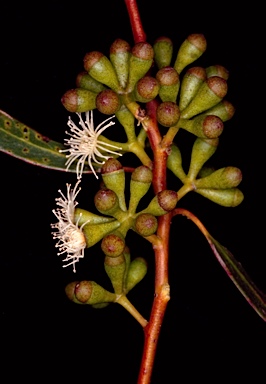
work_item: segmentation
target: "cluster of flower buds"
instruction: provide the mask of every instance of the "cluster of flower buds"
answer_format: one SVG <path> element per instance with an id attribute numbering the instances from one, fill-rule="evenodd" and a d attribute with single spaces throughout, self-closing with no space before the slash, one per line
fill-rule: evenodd
<path id="1" fill-rule="evenodd" d="M 229 75 L 228 70 L 220 65 L 214 65 L 206 68 L 190 65 L 205 52 L 207 45 L 204 35 L 200 34 L 190 34 L 181 45 L 175 57 L 173 55 L 173 43 L 171 39 L 163 36 L 155 40 L 153 46 L 146 42 L 140 42 L 131 47 L 128 42 L 121 39 L 115 40 L 110 48 L 109 57 L 97 51 L 88 52 L 84 58 L 84 71 L 77 76 L 76 84 L 77 88 L 67 91 L 62 98 L 62 103 L 69 112 L 86 112 L 95 108 L 104 114 L 116 116 L 118 120 L 125 130 L 129 142 L 135 144 L 123 148 L 124 153 L 137 146 L 134 111 L 139 108 L 140 104 L 156 99 L 158 103 L 156 111 L 157 122 L 163 127 L 174 128 L 177 133 L 179 129 L 184 129 L 196 137 L 191 156 L 191 163 L 187 176 L 182 167 L 182 161 L 179 149 L 173 143 L 171 155 L 168 160 L 168 168 L 184 183 L 193 182 L 195 191 L 219 204 L 227 206 L 235 206 L 241 203 L 243 199 L 243 193 L 236 188 L 241 181 L 241 171 L 233 167 L 226 167 L 227 182 L 216 183 L 215 187 L 195 181 L 206 162 L 215 152 L 219 143 L 219 137 L 222 133 L 224 128 L 224 122 L 232 118 L 235 112 L 235 108 L 229 101 L 224 99 L 228 89 L 227 82 Z M 180 78 L 181 73 L 188 65 L 189 69 Z M 139 148 L 138 157 L 144 155 Z M 113 155 L 121 155 L 118 151 Z M 214 176 L 218 179 L 217 173 Z"/>
<path id="2" fill-rule="evenodd" d="M 238 187 L 242 180 L 242 172 L 238 167 L 229 166 L 216 170 L 206 166 L 205 164 L 215 152 L 218 145 L 219 139 L 204 139 L 198 137 L 193 144 L 189 169 L 187 175 L 184 171 L 182 164 L 182 158 L 180 150 L 176 144 L 172 144 L 171 148 L 171 152 L 167 160 L 167 166 L 182 182 L 185 186 L 189 184 L 193 186 L 192 190 L 205 197 L 217 204 L 227 207 L 234 207 L 240 205 L 244 198 L 243 192 Z"/>
<path id="3" fill-rule="evenodd" d="M 102 214 L 106 216 L 111 216 L 119 225 L 116 232 L 119 231 L 120 240 L 115 245 L 120 247 L 121 239 L 125 239 L 127 232 L 131 229 L 143 237 L 151 236 L 157 231 L 157 217 L 166 214 L 175 208 L 178 200 L 178 196 L 176 192 L 171 190 L 164 190 L 155 195 L 150 202 L 147 207 L 138 212 L 137 209 L 140 201 L 148 191 L 152 183 L 153 173 L 149 167 L 142 165 L 138 167 L 132 172 L 130 182 L 130 195 L 128 205 L 126 204 L 125 193 L 125 171 L 118 159 L 111 158 L 106 161 L 101 170 L 103 184 L 94 197 L 94 203 L 97 210 Z M 109 256 L 106 252 L 107 247 L 103 247 L 103 251 Z M 80 210 L 76 208 L 76 214 L 78 215 Z M 86 220 L 86 213 L 83 219 Z M 84 230 L 87 230 L 85 225 Z"/>
<path id="4" fill-rule="evenodd" d="M 73 282 L 66 287 L 66 294 L 73 302 L 90 304 L 97 307 L 104 307 L 106 303 L 115 301 L 117 295 L 126 295 L 136 284 L 142 280 L 147 271 L 147 262 L 141 257 L 131 260 L 130 253 L 125 241 L 128 230 L 132 230 L 137 234 L 145 238 L 155 234 L 158 226 L 157 217 L 166 214 L 175 208 L 178 198 L 177 192 L 169 190 L 163 190 L 154 196 L 146 208 L 138 210 L 139 203 L 149 190 L 152 183 L 153 173 L 149 167 L 142 165 L 138 167 L 132 172 L 130 182 L 130 195 L 128 205 L 125 196 L 125 171 L 120 162 L 114 158 L 109 158 L 104 164 L 101 170 L 102 180 L 100 187 L 94 197 L 94 205 L 101 215 L 99 215 L 77 207 L 76 197 L 80 190 L 78 186 L 81 181 L 79 178 L 73 190 L 69 184 L 66 197 L 60 190 L 61 197 L 56 199 L 58 208 L 53 211 L 59 222 L 52 224 L 54 238 L 58 240 L 59 255 L 66 254 L 65 266 L 72 265 L 75 273 L 75 265 L 84 255 L 85 248 L 89 248 L 101 241 L 101 248 L 105 256 L 104 267 L 114 289 L 114 293 L 107 291 L 93 281 Z"/>
<path id="5" fill-rule="evenodd" d="M 207 68 L 199 67 L 190 67 L 180 80 L 180 75 L 184 68 L 191 64 L 205 52 L 207 45 L 204 35 L 200 34 L 191 34 L 181 45 L 173 61 L 173 42 L 167 37 L 159 37 L 153 45 L 146 42 L 140 42 L 131 47 L 128 42 L 118 39 L 113 42 L 110 48 L 109 57 L 98 51 L 93 51 L 86 54 L 83 61 L 85 71 L 79 73 L 76 79 L 76 88 L 71 89 L 62 96 L 62 103 L 69 112 L 86 112 L 93 109 L 98 109 L 101 113 L 109 115 L 119 114 L 132 103 L 146 103 L 156 98 L 159 102 L 157 110 L 157 119 L 159 124 L 165 127 L 177 126 L 203 138 L 214 138 L 219 136 L 223 129 L 223 122 L 231 118 L 234 113 L 234 107 L 227 101 L 222 101 L 227 93 L 227 88 L 228 71 L 220 65 L 211 66 Z M 121 124 L 124 126 L 122 118 Z"/>
<path id="6" fill-rule="evenodd" d="M 222 66 L 214 65 L 206 68 L 190 65 L 205 52 L 207 45 L 205 38 L 202 34 L 190 34 L 181 45 L 175 57 L 173 57 L 173 43 L 169 37 L 160 37 L 152 45 L 146 42 L 140 42 L 131 47 L 128 42 L 117 38 L 112 44 L 109 51 L 109 57 L 98 51 L 93 51 L 86 54 L 83 61 L 84 70 L 76 77 L 76 87 L 67 91 L 60 100 L 67 111 L 77 113 L 79 117 L 79 128 L 69 117 L 70 137 L 65 143 L 71 148 L 61 152 L 68 152 L 66 165 L 68 169 L 75 161 L 78 180 L 78 184 L 82 176 L 85 160 L 97 178 L 94 166 L 100 165 L 102 181 L 100 188 L 94 197 L 94 204 L 101 216 L 76 207 L 75 198 L 78 192 L 76 187 L 71 191 L 69 185 L 67 198 L 62 194 L 57 201 L 58 207 L 54 212 L 59 222 L 51 226 L 57 230 L 53 234 L 58 241 L 59 254 L 67 253 L 66 261 L 74 266 L 77 261 L 84 256 L 84 248 L 89 248 L 101 241 L 101 248 L 105 256 L 104 267 L 113 287 L 114 292 L 107 291 L 93 281 L 72 282 L 66 288 L 66 293 L 69 299 L 79 304 L 89 304 L 99 308 L 116 301 L 117 297 L 124 296 L 145 276 L 147 269 L 146 261 L 140 257 L 132 260 L 126 242 L 127 231 L 131 230 L 145 238 L 153 237 L 158 227 L 157 217 L 172 211 L 183 194 L 192 190 L 218 204 L 225 206 L 237 206 L 243 201 L 243 193 L 237 188 L 242 179 L 242 173 L 238 168 L 230 166 L 215 170 L 207 170 L 206 163 L 215 152 L 226 121 L 233 117 L 235 110 L 232 104 L 224 99 L 227 94 L 228 70 Z M 146 117 L 141 105 L 156 100 L 156 119 L 162 130 L 169 129 L 172 143 L 166 165 L 184 185 L 179 191 L 163 190 L 156 194 L 144 209 L 138 210 L 140 201 L 147 193 L 152 183 L 153 175 L 151 168 L 151 161 L 145 150 L 146 133 L 136 135 L 136 120 Z M 181 152 L 173 140 L 180 128 L 195 136 L 194 144 L 192 148 L 190 165 L 187 174 L 183 169 Z M 131 151 L 138 156 L 142 164 L 132 172 L 130 182 L 130 194 L 128 204 L 125 198 L 125 170 L 116 157 Z M 115 142 L 101 135 L 104 130 L 114 124 L 112 117 L 117 119 L 124 129 L 128 140 L 126 143 Z M 95 109 L 109 117 L 94 129 L 92 111 Z M 82 120 L 81 113 L 86 113 L 86 122 Z M 181 72 L 189 66 L 188 70 L 181 76 Z"/>
<path id="7" fill-rule="evenodd" d="M 103 308 L 111 302 L 116 302 L 117 295 L 125 295 L 137 284 L 144 278 L 147 272 L 147 264 L 144 258 L 138 257 L 132 260 L 128 247 L 125 247 L 121 255 L 115 257 L 113 256 L 105 256 L 104 267 L 112 283 L 115 292 L 111 292 L 105 289 L 94 281 L 89 281 L 85 280 L 81 281 L 73 281 L 66 286 L 65 291 L 68 298 L 72 301 L 79 304 L 88 304 L 96 308 Z"/>

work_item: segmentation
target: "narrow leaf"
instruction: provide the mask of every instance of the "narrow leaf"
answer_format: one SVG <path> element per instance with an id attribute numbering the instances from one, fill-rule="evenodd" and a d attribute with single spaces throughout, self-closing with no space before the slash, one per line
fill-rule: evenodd
<path id="1" fill-rule="evenodd" d="M 220 264 L 223 268 L 229 277 L 233 282 L 248 302 L 252 307 L 265 322 L 266 320 L 266 295 L 262 292 L 261 292 L 248 275 L 240 263 L 237 261 L 229 250 L 223 246 L 208 233 L 207 239 L 210 246 L 213 252 Z"/>
<path id="2" fill-rule="evenodd" d="M 180 214 L 192 220 L 197 226 L 203 234 L 207 240 L 216 258 L 228 276 L 248 302 L 251 306 L 264 321 L 266 321 L 266 296 L 254 283 L 240 263 L 236 260 L 231 252 L 227 248 L 222 245 L 210 235 L 210 234 L 198 218 L 189 211 L 182 208 L 178 208 L 173 211 L 173 216 Z"/>
<path id="3" fill-rule="evenodd" d="M 0 111 L 0 151 L 22 160 L 31 164 L 47 168 L 50 168 L 55 170 L 66 171 L 65 161 L 66 163 L 66 154 L 58 152 L 61 149 L 67 149 L 64 145 L 48 138 L 24 124 L 20 122 L 1 110 Z M 75 172 L 75 163 L 70 167 L 69 172 Z M 88 168 L 85 168 L 85 173 L 88 173 Z"/>

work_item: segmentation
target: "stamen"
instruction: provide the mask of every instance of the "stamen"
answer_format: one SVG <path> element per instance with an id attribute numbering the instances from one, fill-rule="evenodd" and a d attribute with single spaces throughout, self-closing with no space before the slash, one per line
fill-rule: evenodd
<path id="1" fill-rule="evenodd" d="M 69 116 L 67 124 L 70 128 L 70 132 L 65 132 L 71 137 L 65 140 L 65 144 L 71 148 L 68 149 L 60 150 L 60 152 L 69 152 L 66 156 L 67 160 L 65 164 L 68 170 L 73 163 L 77 160 L 76 169 L 77 177 L 79 180 L 82 176 L 86 160 L 88 161 L 89 167 L 98 180 L 98 177 L 92 164 L 92 161 L 100 165 L 104 164 L 105 162 L 111 155 L 122 156 L 122 154 L 114 150 L 122 150 L 122 148 L 105 142 L 98 139 L 104 130 L 115 124 L 115 122 L 111 121 L 107 124 L 105 123 L 116 116 L 114 115 L 101 122 L 94 130 L 93 115 L 93 111 L 88 111 L 85 116 L 87 117 L 84 123 L 81 113 L 76 113 L 79 117 L 79 124 L 81 128 L 76 125 Z M 103 153 L 110 154 L 109 157 Z"/>

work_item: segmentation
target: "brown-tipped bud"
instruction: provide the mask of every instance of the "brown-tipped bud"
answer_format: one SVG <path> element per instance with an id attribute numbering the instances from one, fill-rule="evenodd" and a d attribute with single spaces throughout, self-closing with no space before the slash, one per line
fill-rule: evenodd
<path id="1" fill-rule="evenodd" d="M 150 168 L 149 168 L 146 166 L 142 165 L 138 167 L 132 172 L 131 179 L 131 180 L 144 183 L 151 184 L 153 178 L 153 174 Z"/>
<path id="2" fill-rule="evenodd" d="M 194 116 L 211 108 L 220 102 L 221 102 L 224 97 L 227 93 L 228 88 L 226 80 L 218 76 L 214 76 L 209 78 L 204 82 L 202 84 L 198 90 L 196 94 L 189 104 L 181 113 L 181 117 L 188 119 Z"/>
<path id="3" fill-rule="evenodd" d="M 133 171 L 133 172 L 131 176 L 130 187 L 130 195 L 129 206 L 128 211 L 131 213 L 135 213 L 136 210 L 140 200 L 148 191 L 150 187 L 152 181 L 153 175 L 151 169 L 143 165 L 138 167 Z"/>
<path id="4" fill-rule="evenodd" d="M 178 198 L 177 192 L 170 190 L 164 190 L 160 192 L 151 200 L 151 201 L 147 208 L 142 211 L 141 213 L 149 213 L 155 216 L 160 216 L 165 214 L 173 210 L 177 204 Z"/>
<path id="5" fill-rule="evenodd" d="M 160 87 L 158 82 L 157 79 L 151 76 L 145 76 L 139 80 L 136 85 L 134 91 L 135 99 L 139 102 L 145 103 L 150 101 L 152 100 L 158 95 Z"/>
<path id="6" fill-rule="evenodd" d="M 158 225 L 157 219 L 154 215 L 147 213 L 140 213 L 135 220 L 134 227 L 135 231 L 140 235 L 144 237 L 150 236 L 156 232 Z"/>
<path id="7" fill-rule="evenodd" d="M 192 99 L 193 99 L 201 85 L 206 79 L 206 72 L 204 68 L 200 67 L 193 67 L 188 70 L 185 74 L 182 80 L 180 88 L 180 99 L 179 103 L 180 111 L 183 111 L 188 105 Z"/>
<path id="8" fill-rule="evenodd" d="M 97 94 L 96 93 L 89 90 L 84 89 L 80 88 L 75 88 L 77 89 L 71 89 L 69 90 L 62 96 L 61 101 L 64 107 L 70 112 L 80 112 L 78 113 L 85 112 L 95 109 L 96 107 L 96 98 Z"/>
<path id="9" fill-rule="evenodd" d="M 119 203 L 118 198 L 115 192 L 109 189 L 100 189 L 96 194 L 94 198 L 94 203 L 96 208 L 100 213 L 110 215 L 115 212 L 119 209 Z"/>
<path id="10" fill-rule="evenodd" d="M 129 62 L 131 47 L 129 43 L 122 39 L 118 38 L 112 44 L 110 48 L 110 60 L 116 72 L 119 83 L 123 89 L 124 88 L 125 88 L 127 83 L 129 70 Z"/>
<path id="11" fill-rule="evenodd" d="M 83 304 L 91 304 L 91 305 L 108 302 L 115 302 L 116 295 L 106 290 L 95 282 L 93 281 L 84 281 L 86 280 L 78 282 L 70 283 L 65 289 L 68 298 L 76 303 Z M 73 294 L 69 293 L 73 290 Z"/>
<path id="12" fill-rule="evenodd" d="M 223 131 L 224 125 L 222 121 L 218 116 L 210 115 L 201 115 L 203 116 L 198 116 L 191 120 L 181 119 L 179 121 L 179 126 L 184 129 L 198 137 L 203 138 L 209 139 L 213 139 L 219 137 Z"/>
<path id="13" fill-rule="evenodd" d="M 215 203 L 225 207 L 235 207 L 241 204 L 244 198 L 244 196 L 242 192 L 237 188 L 231 188 L 229 189 L 199 189 L 195 190 L 195 192 L 207 198 Z"/>
<path id="14" fill-rule="evenodd" d="M 101 248 L 105 255 L 110 257 L 115 258 L 119 256 L 123 253 L 125 246 L 125 241 L 122 235 L 117 233 L 113 233 L 106 235 L 102 240 L 101 244 Z"/>
<path id="15" fill-rule="evenodd" d="M 109 158 L 103 165 L 101 169 L 101 171 L 102 175 L 112 173 L 121 170 L 123 170 L 123 166 L 122 165 L 118 160 L 113 158 Z"/>
<path id="16" fill-rule="evenodd" d="M 149 43 L 145 42 L 139 42 L 132 47 L 129 63 L 129 74 L 127 87 L 127 91 L 133 91 L 134 87 L 138 80 L 139 80 L 147 73 L 151 66 L 153 62 L 154 52 L 152 47 Z"/>
<path id="17" fill-rule="evenodd" d="M 101 170 L 103 180 L 106 187 L 111 190 L 114 191 L 118 199 L 119 204 L 120 208 L 124 211 L 126 211 L 125 194 L 125 173 L 121 163 L 118 160 L 111 158 L 106 161 Z"/>
<path id="18" fill-rule="evenodd" d="M 194 143 L 192 149 L 190 165 L 189 170 L 187 177 L 191 180 L 195 180 L 203 166 L 210 158 L 215 152 L 217 148 L 219 143 L 219 139 L 218 138 L 212 139 L 205 139 L 197 138 Z"/>
<path id="19" fill-rule="evenodd" d="M 200 188 L 223 189 L 227 189 L 236 187 L 241 183 L 242 179 L 242 173 L 240 169 L 235 167 L 229 166 L 228 166 L 215 171 L 210 175 L 206 176 L 206 177 L 195 180 L 195 186 L 197 189 Z"/>
<path id="20" fill-rule="evenodd" d="M 177 72 L 173 67 L 167 66 L 162 68 L 158 71 L 156 75 L 156 79 L 158 80 L 160 87 L 159 91 L 159 95 L 162 101 L 169 101 L 176 102 L 177 97 L 179 90 L 180 85 L 180 81 L 179 76 Z"/>
<path id="21" fill-rule="evenodd" d="M 182 164 L 182 158 L 181 153 L 178 147 L 174 144 L 172 144 L 171 147 L 171 151 L 167 159 L 167 167 L 182 181 L 184 181 L 186 179 L 186 175 L 183 169 Z"/>
<path id="22" fill-rule="evenodd" d="M 96 108 L 102 113 L 107 115 L 111 115 L 116 113 L 119 109 L 121 105 L 121 103 L 119 97 L 117 93 L 111 89 L 106 89 L 98 93 L 98 94 L 96 98 Z"/>
<path id="23" fill-rule="evenodd" d="M 164 101 L 166 102 L 163 102 L 157 107 L 156 114 L 157 119 L 158 123 L 165 127 L 170 127 L 176 125 L 179 120 L 180 116 L 180 112 L 179 108 L 175 102 L 168 101 Z"/>
<path id="24" fill-rule="evenodd" d="M 75 293 L 75 289 L 76 285 L 80 282 L 78 281 L 74 281 L 70 283 L 65 287 L 65 292 L 68 299 L 70 300 L 78 303 L 77 299 L 76 301 Z"/>
<path id="25" fill-rule="evenodd" d="M 174 66 L 178 73 L 180 74 L 183 69 L 190 64 L 199 58 L 205 51 L 207 47 L 207 43 L 205 38 L 203 34 L 192 34 L 187 37 L 187 38 L 182 44 L 179 49 L 176 60 Z"/>
<path id="26" fill-rule="evenodd" d="M 126 293 L 128 292 L 140 282 L 145 276 L 147 272 L 147 263 L 145 259 L 141 257 L 136 257 L 130 264 L 127 276 L 126 283 Z"/>
<path id="27" fill-rule="evenodd" d="M 173 51 L 173 43 L 171 39 L 163 36 L 156 39 L 154 44 L 153 46 L 154 54 L 154 58 L 155 62 L 159 69 L 170 65 L 171 63 Z"/>
<path id="28" fill-rule="evenodd" d="M 234 115 L 235 111 L 235 107 L 228 101 L 226 100 L 222 100 L 222 101 L 213 107 L 209 109 L 202 114 L 207 115 L 213 115 L 217 116 L 224 122 L 231 119 Z"/>
<path id="29" fill-rule="evenodd" d="M 110 60 L 104 55 L 100 52 L 96 51 L 93 51 L 86 54 L 83 60 L 84 64 L 84 68 L 89 74 L 91 76 L 96 80 L 101 83 L 106 85 L 112 89 L 117 90 L 119 89 L 119 85 L 115 70 Z"/>
<path id="30" fill-rule="evenodd" d="M 222 78 L 226 80 L 228 80 L 229 76 L 229 71 L 224 67 L 220 65 L 214 65 L 207 68 L 206 67 L 206 71 L 207 77 L 217 76 Z"/>
<path id="31" fill-rule="evenodd" d="M 104 267 L 107 274 L 111 282 L 113 287 L 116 294 L 122 294 L 124 289 L 124 285 L 126 268 L 126 261 L 124 256 L 123 254 L 116 257 L 114 257 L 106 256 L 104 262 Z"/>
<path id="32" fill-rule="evenodd" d="M 79 88 L 81 88 L 89 90 L 93 92 L 98 93 L 107 88 L 101 83 L 96 80 L 87 73 L 88 72 L 82 71 L 84 72 L 79 73 L 76 79 L 76 86 Z"/>

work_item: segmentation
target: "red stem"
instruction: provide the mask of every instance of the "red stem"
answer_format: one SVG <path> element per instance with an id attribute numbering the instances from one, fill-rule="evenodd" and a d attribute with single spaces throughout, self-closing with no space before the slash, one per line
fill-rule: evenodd
<path id="1" fill-rule="evenodd" d="M 136 0 L 124 0 L 126 5 L 129 17 L 135 43 L 144 42 L 146 41 L 146 35 L 144 31 L 139 12 L 137 2 Z"/>
<path id="2" fill-rule="evenodd" d="M 171 214 L 167 214 L 160 217 L 158 221 L 157 240 L 153 246 L 155 258 L 155 294 L 149 321 L 147 325 L 144 329 L 144 343 L 142 359 L 137 384 L 150 384 L 151 380 L 158 340 L 167 305 L 170 298 L 170 288 L 168 282 L 168 266 L 169 244 L 169 239 L 171 218 Z M 158 126 L 156 116 L 157 102 L 154 100 L 146 104 L 147 109 L 146 111 L 149 118 L 145 127 L 154 156 L 153 169 L 153 187 L 156 194 L 166 188 L 166 172 L 167 148 L 161 145 L 162 139 Z M 129 16 L 135 43 L 146 41 L 146 35 L 143 29 L 136 0 L 125 0 L 125 2 Z"/>
<path id="3" fill-rule="evenodd" d="M 162 215 L 158 220 L 158 226 L 157 235 L 159 241 L 154 245 L 155 265 L 155 294 L 149 322 L 144 329 L 145 336 L 143 354 L 139 373 L 138 384 L 150 384 L 152 373 L 154 363 L 158 340 L 167 305 L 170 298 L 170 287 L 168 283 L 168 266 L 169 244 L 169 239 L 171 218 L 171 214 Z M 156 194 L 160 191 L 166 189 L 166 166 L 167 154 L 165 149 L 161 145 L 161 135 L 159 131 L 156 119 L 156 112 L 157 104 L 154 100 L 146 104 L 147 108 L 147 114 L 150 118 L 147 127 L 147 134 L 154 154 L 153 177 L 153 187 Z"/>

